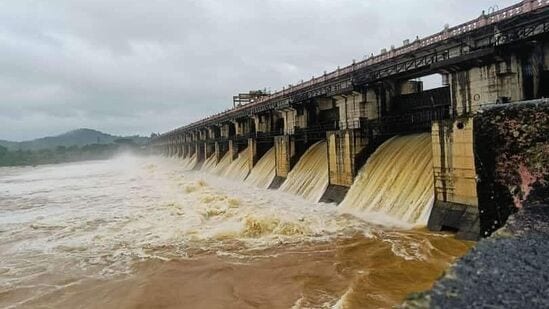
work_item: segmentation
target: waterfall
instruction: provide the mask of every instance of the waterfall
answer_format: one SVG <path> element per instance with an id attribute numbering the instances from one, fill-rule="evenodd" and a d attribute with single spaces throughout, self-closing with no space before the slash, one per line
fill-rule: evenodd
<path id="1" fill-rule="evenodd" d="M 210 170 L 210 173 L 212 173 L 216 175 L 221 176 L 231 163 L 231 159 L 228 151 L 225 154 L 217 164 L 217 165 Z"/>
<path id="2" fill-rule="evenodd" d="M 245 182 L 260 188 L 268 188 L 275 176 L 275 151 L 273 147 L 264 154 L 254 167 L 246 179 Z"/>
<path id="3" fill-rule="evenodd" d="M 328 185 L 329 180 L 328 171 L 327 149 L 327 145 L 325 141 L 321 141 L 310 147 L 303 155 L 299 161 L 289 173 L 287 178 L 280 188 L 280 190 L 301 196 L 310 201 L 315 202 L 319 201 Z"/>
<path id="4" fill-rule="evenodd" d="M 208 159 L 207 158 L 201 168 L 201 171 L 210 172 L 214 170 L 216 166 L 216 157 L 213 153 Z"/>
<path id="5" fill-rule="evenodd" d="M 187 170 L 191 170 L 196 166 L 197 162 L 197 157 L 195 153 L 193 156 L 185 158 L 182 162 L 183 168 Z"/>
<path id="6" fill-rule="evenodd" d="M 350 213 L 368 220 L 380 220 L 387 219 L 410 225 L 426 225 L 434 198 L 431 138 L 430 134 L 415 134 L 404 136 L 397 136 L 387 141 L 377 149 L 360 171 L 346 197 L 340 205 L 341 212 Z"/>
<path id="7" fill-rule="evenodd" d="M 238 157 L 230 163 L 230 165 L 222 172 L 221 176 L 237 181 L 243 181 L 247 177 L 249 173 L 249 169 L 248 162 L 249 161 L 246 149 L 239 153 Z"/>

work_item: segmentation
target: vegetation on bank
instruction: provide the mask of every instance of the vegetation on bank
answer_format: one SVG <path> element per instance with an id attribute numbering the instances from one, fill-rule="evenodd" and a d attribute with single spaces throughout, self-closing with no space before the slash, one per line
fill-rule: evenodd
<path id="1" fill-rule="evenodd" d="M 0 166 L 20 166 L 29 165 L 52 164 L 68 162 L 72 162 L 90 160 L 101 160 L 108 159 L 119 153 L 126 152 L 141 152 L 143 146 L 137 144 L 130 139 L 117 139 L 113 143 L 105 144 L 92 144 L 81 146 L 58 146 L 52 149 L 30 150 L 18 150 L 12 151 L 5 147 L 0 145 Z"/>
<path id="2" fill-rule="evenodd" d="M 111 144 L 120 139 L 129 139 L 138 144 L 146 144 L 150 138 L 136 135 L 132 136 L 118 136 L 105 133 L 96 130 L 81 128 L 58 135 L 44 137 L 26 141 L 18 142 L 0 140 L 0 146 L 6 147 L 9 151 L 26 150 L 36 151 L 44 149 L 54 149 L 59 146 L 71 147 L 72 146 L 82 147 L 87 145 L 96 144 Z"/>

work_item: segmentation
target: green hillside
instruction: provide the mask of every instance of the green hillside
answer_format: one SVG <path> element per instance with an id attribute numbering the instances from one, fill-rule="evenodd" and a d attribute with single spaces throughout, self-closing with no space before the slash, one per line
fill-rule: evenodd
<path id="1" fill-rule="evenodd" d="M 30 150 L 32 151 L 46 149 L 54 149 L 60 146 L 68 147 L 75 146 L 80 147 L 93 144 L 110 144 L 120 139 L 129 139 L 138 144 L 143 144 L 148 142 L 148 138 L 139 136 L 116 136 L 108 134 L 95 130 L 83 128 L 64 133 L 60 135 L 40 138 L 28 141 L 19 142 L 15 142 L 0 140 L 0 146 L 6 147 L 9 151 L 24 150 L 22 151 Z"/>

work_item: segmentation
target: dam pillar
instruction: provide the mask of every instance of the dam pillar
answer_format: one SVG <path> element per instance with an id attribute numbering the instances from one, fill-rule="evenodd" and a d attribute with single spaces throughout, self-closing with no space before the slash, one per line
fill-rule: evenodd
<path id="1" fill-rule="evenodd" d="M 204 144 L 198 141 L 197 141 L 194 146 L 195 146 L 195 151 L 198 164 L 199 163 L 205 160 L 205 149 Z"/>
<path id="2" fill-rule="evenodd" d="M 295 140 L 295 136 L 291 135 L 283 135 L 274 137 L 275 159 L 275 174 L 276 176 L 270 188 L 273 189 L 277 189 L 283 183 L 291 169 L 296 160 L 292 160 L 296 154 Z"/>
<path id="3" fill-rule="evenodd" d="M 228 143 L 226 142 L 216 141 L 214 145 L 214 154 L 216 158 L 216 164 L 220 162 L 224 155 L 227 153 L 228 149 Z"/>
<path id="4" fill-rule="evenodd" d="M 433 208 L 428 223 L 429 229 L 437 231 L 446 230 L 457 231 L 457 237 L 464 239 L 478 239 L 480 235 L 478 204 L 473 133 L 473 117 L 462 117 L 454 120 L 435 121 L 432 125 L 432 136 L 434 187 L 435 198 Z"/>
<path id="5" fill-rule="evenodd" d="M 214 154 L 215 150 L 215 144 L 210 142 L 206 142 L 205 144 L 204 142 L 204 147 L 205 159 L 207 159 L 211 157 Z"/>
<path id="6" fill-rule="evenodd" d="M 337 95 L 332 98 L 336 108 L 338 121 L 336 130 L 327 131 L 326 135 L 328 154 L 329 185 L 320 202 L 340 203 L 344 198 L 348 190 L 351 186 L 358 171 L 364 162 L 366 150 L 368 143 L 367 133 L 363 129 L 367 117 L 366 110 L 366 98 L 365 91 L 353 91 L 345 94 Z"/>
<path id="7" fill-rule="evenodd" d="M 172 146 L 172 142 L 171 138 L 168 138 L 167 143 L 167 156 L 169 157 L 171 156 Z"/>
<path id="8" fill-rule="evenodd" d="M 177 146 L 176 142 L 176 138 L 174 136 L 171 141 L 170 157 L 171 156 L 175 156 L 176 154 L 176 146 Z"/>
<path id="9" fill-rule="evenodd" d="M 300 158 L 310 145 L 307 141 L 302 140 L 298 140 L 298 136 L 294 135 L 283 135 L 274 137 L 275 161 L 276 166 L 275 171 L 276 176 L 270 187 L 272 189 L 277 189 L 286 179 L 290 171 L 300 159 Z"/>
<path id="10" fill-rule="evenodd" d="M 180 145 L 178 140 L 176 138 L 176 142 L 174 144 L 174 157 L 179 157 L 179 149 Z"/>
<path id="11" fill-rule="evenodd" d="M 174 157 L 178 156 L 177 155 L 177 138 L 175 135 L 172 139 L 172 154 L 170 154 Z"/>
<path id="12" fill-rule="evenodd" d="M 238 157 L 238 146 L 235 140 L 229 140 L 228 143 L 228 150 L 230 158 L 230 163 Z"/>
<path id="13" fill-rule="evenodd" d="M 365 133 L 359 129 L 344 129 L 346 130 L 330 131 L 326 133 L 327 139 L 329 176 L 329 186 L 321 200 L 322 202 L 337 203 L 341 202 L 349 188 L 351 187 L 360 168 L 365 163 L 368 144 L 368 139 Z"/>
<path id="14" fill-rule="evenodd" d="M 248 152 L 248 162 L 249 170 L 251 171 L 259 159 L 258 157 L 257 150 L 257 139 L 251 138 L 249 138 L 248 141 L 247 154 Z"/>
<path id="15" fill-rule="evenodd" d="M 180 144 L 179 141 L 179 137 L 177 136 L 175 136 L 174 141 L 174 155 L 175 157 L 179 157 L 179 148 Z"/>
<path id="16" fill-rule="evenodd" d="M 281 116 L 282 122 L 283 134 L 288 135 L 294 134 L 296 125 L 296 115 L 297 113 L 295 109 L 290 107 L 286 107 L 288 108 L 280 109 L 279 111 Z"/>
<path id="17" fill-rule="evenodd" d="M 524 99 L 522 65 L 518 57 L 513 54 L 502 61 L 458 71 L 449 74 L 449 80 L 451 95 L 451 112 L 454 117 L 471 114 L 477 111 L 483 106 L 522 100 Z"/>
<path id="18" fill-rule="evenodd" d="M 265 133 L 271 133 L 275 132 L 281 134 L 282 127 L 281 122 L 283 122 L 283 118 L 280 118 L 279 113 L 273 110 L 262 113 L 256 114 L 255 113 L 252 117 L 255 130 L 252 130 L 252 134 L 254 131 L 258 134 Z"/>
<path id="19" fill-rule="evenodd" d="M 191 142 L 192 143 L 189 143 L 188 147 L 189 151 L 189 155 L 187 156 L 192 157 L 196 154 L 196 150 L 195 143 Z"/>
<path id="20" fill-rule="evenodd" d="M 192 156 L 191 155 L 190 146 L 191 138 L 190 134 L 185 133 L 183 137 L 183 158 L 187 158 Z"/>
<path id="21" fill-rule="evenodd" d="M 182 158 L 183 156 L 183 148 L 184 142 L 183 137 L 181 134 L 178 138 L 178 157 Z"/>
<path id="22" fill-rule="evenodd" d="M 248 161 L 250 172 L 252 169 L 263 155 L 272 147 L 272 142 L 261 142 L 256 138 L 249 138 L 248 141 L 247 154 L 248 152 Z"/>
<path id="23" fill-rule="evenodd" d="M 363 121 L 366 117 L 366 104 L 363 93 L 358 92 L 354 91 L 349 94 L 334 96 L 335 104 L 339 113 L 338 117 L 339 121 L 339 129 L 351 129 L 360 128 Z"/>
<path id="24" fill-rule="evenodd" d="M 238 119 L 233 121 L 233 122 L 235 129 L 235 135 L 238 136 L 246 136 L 251 133 L 253 128 L 255 130 L 254 126 L 255 126 L 254 122 L 252 118 L 245 117 L 245 118 Z"/>
<path id="25" fill-rule="evenodd" d="M 295 156 L 295 137 L 291 135 L 284 135 L 280 136 L 275 136 L 274 143 L 275 147 L 276 167 L 276 176 L 278 177 L 287 178 L 288 174 L 292 167 L 292 157 Z"/>
<path id="26" fill-rule="evenodd" d="M 208 128 L 208 133 L 209 139 L 215 140 L 220 138 L 221 136 L 221 130 L 219 126 L 211 126 L 209 127 Z"/>

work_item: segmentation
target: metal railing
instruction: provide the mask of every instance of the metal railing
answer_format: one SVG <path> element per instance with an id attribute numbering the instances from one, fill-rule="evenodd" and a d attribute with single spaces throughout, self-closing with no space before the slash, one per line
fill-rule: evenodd
<path id="1" fill-rule="evenodd" d="M 172 130 L 161 135 L 167 135 L 189 127 L 198 126 L 220 118 L 235 112 L 248 109 L 252 107 L 261 105 L 265 103 L 312 86 L 320 84 L 330 80 L 335 80 L 340 77 L 356 71 L 403 55 L 449 39 L 458 36 L 471 32 L 486 26 L 490 25 L 549 6 L 549 0 L 525 0 L 516 4 L 489 14 L 483 14 L 479 17 L 475 19 L 453 27 L 449 27 L 435 34 L 421 39 L 417 39 L 409 44 L 387 51 L 358 62 L 354 62 L 350 65 L 343 68 L 338 68 L 331 72 L 307 81 L 300 82 L 299 84 L 277 91 L 270 95 L 261 98 L 253 103 L 236 107 L 223 112 L 212 115 L 180 128 Z"/>

